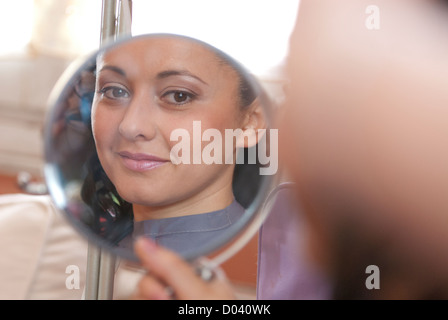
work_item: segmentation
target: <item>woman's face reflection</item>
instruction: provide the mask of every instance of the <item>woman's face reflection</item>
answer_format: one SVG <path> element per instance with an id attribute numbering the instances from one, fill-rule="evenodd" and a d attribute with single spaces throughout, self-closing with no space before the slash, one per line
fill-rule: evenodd
<path id="1" fill-rule="evenodd" d="M 170 140 L 171 133 L 176 129 L 186 129 L 193 141 L 193 121 L 200 121 L 202 132 L 209 128 L 217 129 L 224 135 L 224 130 L 242 128 L 245 124 L 245 112 L 240 103 L 239 75 L 212 50 L 196 42 L 178 38 L 146 38 L 129 42 L 103 54 L 98 58 L 96 88 L 92 111 L 92 127 L 100 163 L 122 198 L 133 204 L 135 221 L 209 212 L 224 208 L 233 201 L 232 180 L 234 165 L 214 164 L 173 164 L 170 159 L 170 150 L 179 142 Z"/>

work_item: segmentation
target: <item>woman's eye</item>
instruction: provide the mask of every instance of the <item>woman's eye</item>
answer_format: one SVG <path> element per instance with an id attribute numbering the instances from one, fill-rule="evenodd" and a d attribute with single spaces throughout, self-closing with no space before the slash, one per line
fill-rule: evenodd
<path id="1" fill-rule="evenodd" d="M 99 91 L 104 96 L 110 99 L 120 99 L 127 98 L 130 96 L 128 91 L 126 89 L 119 87 L 114 86 L 110 86 L 104 88 Z"/>
<path id="2" fill-rule="evenodd" d="M 162 95 L 162 99 L 168 103 L 178 105 L 182 105 L 191 102 L 195 97 L 195 95 L 189 92 L 183 91 L 170 91 Z"/>

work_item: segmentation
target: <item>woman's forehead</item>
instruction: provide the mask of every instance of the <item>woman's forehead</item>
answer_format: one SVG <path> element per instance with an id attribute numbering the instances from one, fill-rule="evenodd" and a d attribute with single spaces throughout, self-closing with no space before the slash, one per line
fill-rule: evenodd
<path id="1" fill-rule="evenodd" d="M 125 70 L 132 71 L 145 71 L 149 72 L 154 71 L 158 72 L 162 69 L 171 70 L 189 70 L 193 72 L 199 72 L 211 75 L 224 66 L 216 52 L 213 48 L 207 47 L 199 42 L 188 39 L 172 37 L 151 37 L 149 38 L 135 39 L 119 45 L 105 52 L 99 57 L 98 62 L 99 69 L 104 65 L 115 65 Z"/>

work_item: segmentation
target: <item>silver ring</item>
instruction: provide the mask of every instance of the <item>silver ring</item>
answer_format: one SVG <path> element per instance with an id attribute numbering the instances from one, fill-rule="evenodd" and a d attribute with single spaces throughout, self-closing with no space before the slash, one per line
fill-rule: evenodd
<path id="1" fill-rule="evenodd" d="M 203 280 L 207 282 L 213 281 L 216 277 L 222 277 L 222 273 L 220 269 L 213 263 L 208 259 L 202 257 L 202 258 L 197 259 L 194 264 L 196 274 Z"/>

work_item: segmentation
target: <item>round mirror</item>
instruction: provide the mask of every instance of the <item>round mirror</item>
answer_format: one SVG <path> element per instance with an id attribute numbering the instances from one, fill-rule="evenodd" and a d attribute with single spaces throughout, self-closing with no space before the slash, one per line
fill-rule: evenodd
<path id="1" fill-rule="evenodd" d="M 57 207 L 63 211 L 74 226 L 91 241 L 125 259 L 134 260 L 133 241 L 140 236 L 152 237 L 159 244 L 174 250 L 189 260 L 212 253 L 240 235 L 255 221 L 259 222 L 260 208 L 277 172 L 277 132 L 270 127 L 270 102 L 260 84 L 236 61 L 223 52 L 201 41 L 178 35 L 159 34 L 139 36 L 119 41 L 103 48 L 66 73 L 58 83 L 50 100 L 50 110 L 45 129 L 45 177 L 49 191 Z"/>

